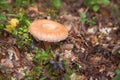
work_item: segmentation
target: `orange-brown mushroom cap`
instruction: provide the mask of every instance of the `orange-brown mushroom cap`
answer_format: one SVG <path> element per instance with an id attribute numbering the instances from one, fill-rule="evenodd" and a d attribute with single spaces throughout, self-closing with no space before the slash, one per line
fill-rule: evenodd
<path id="1" fill-rule="evenodd" d="M 43 19 L 44 20 L 36 20 L 32 22 L 29 28 L 29 31 L 32 36 L 38 40 L 40 40 L 50 42 L 58 42 L 67 38 L 68 34 L 68 32 L 67 28 L 63 25 L 57 22 L 51 20 L 47 20 Z"/>

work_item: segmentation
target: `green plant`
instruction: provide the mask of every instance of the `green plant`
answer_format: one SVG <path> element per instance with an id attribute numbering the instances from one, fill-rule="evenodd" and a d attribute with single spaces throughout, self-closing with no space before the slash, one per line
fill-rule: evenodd
<path id="1" fill-rule="evenodd" d="M 6 20 L 6 16 L 2 14 L 0 14 L 0 24 L 1 22 L 0 27 L 0 35 L 4 29 L 4 24 L 3 24 Z"/>
<path id="2" fill-rule="evenodd" d="M 63 74 L 66 72 L 64 63 L 61 59 L 60 61 L 60 57 L 59 54 L 56 54 L 55 58 L 52 60 L 47 60 L 44 64 L 45 67 L 46 65 L 49 70 L 50 75 L 54 77 L 56 77 L 56 80 L 59 76 L 64 77 Z"/>
<path id="3" fill-rule="evenodd" d="M 117 69 L 115 70 L 116 76 L 111 79 L 113 80 L 120 80 L 120 69 Z"/>
<path id="4" fill-rule="evenodd" d="M 92 17 L 92 19 L 87 19 L 86 14 L 85 13 L 81 13 L 80 15 L 80 19 L 82 23 L 83 24 L 87 24 L 91 26 L 92 25 L 96 24 L 96 22 L 94 21 L 96 18 L 97 17 Z"/>
<path id="5" fill-rule="evenodd" d="M 32 51 L 36 53 L 33 59 L 33 61 L 35 65 L 33 69 L 29 72 L 31 74 L 26 74 L 25 78 L 25 80 L 44 80 L 48 79 L 53 80 L 58 80 L 58 78 L 61 80 L 62 77 L 63 79 L 63 77 L 67 79 L 68 80 L 70 80 L 70 76 L 73 72 L 74 69 L 71 69 L 68 64 L 67 65 L 65 60 L 60 60 L 59 58 L 60 56 L 58 54 L 54 57 L 50 50 L 52 49 L 48 48 L 46 51 L 37 49 L 36 49 Z M 24 72 L 26 73 L 26 71 Z"/>
<path id="6" fill-rule="evenodd" d="M 6 16 L 2 14 L 0 14 L 0 21 L 1 23 L 5 21 L 6 20 Z M 0 30 L 3 30 L 4 26 L 3 24 L 0 24 Z"/>
<path id="7" fill-rule="evenodd" d="M 86 14 L 85 13 L 81 13 L 80 16 L 81 21 L 83 24 L 87 21 L 86 16 Z"/>
<path id="8" fill-rule="evenodd" d="M 100 7 L 100 5 L 105 4 L 109 4 L 110 1 L 108 0 L 83 0 L 85 5 L 87 6 L 94 11 L 98 11 Z"/>
<path id="9" fill-rule="evenodd" d="M 28 28 L 30 24 L 30 20 L 29 19 L 25 17 L 25 13 L 23 9 L 21 12 L 21 15 L 18 17 L 19 21 L 18 27 L 19 25 L 19 27 L 12 30 L 12 34 L 17 40 L 17 44 L 18 44 L 20 48 L 24 49 L 28 47 L 28 45 L 29 47 L 32 39 L 28 32 Z"/>
<path id="10" fill-rule="evenodd" d="M 50 0 L 50 2 L 52 6 L 53 9 L 60 9 L 62 6 L 62 0 Z"/>
<path id="11" fill-rule="evenodd" d="M 51 19 L 53 19 L 54 20 L 56 16 L 57 12 L 57 10 L 49 8 L 48 11 L 48 12 L 50 15 Z"/>
<path id="12" fill-rule="evenodd" d="M 91 25 L 89 26 L 96 24 L 95 20 L 96 22 L 96 17 L 95 16 L 90 19 L 87 19 L 86 24 Z"/>
<path id="13" fill-rule="evenodd" d="M 1 31 L 4 27 L 3 24 L 0 24 L 0 29 Z"/>
<path id="14" fill-rule="evenodd" d="M 48 12 L 52 20 L 56 19 L 56 18 L 59 13 L 59 11 L 62 6 L 62 0 L 49 0 L 48 3 L 44 3 L 44 6 L 47 8 L 47 14 Z M 46 6 L 47 6 L 48 7 L 46 7 Z"/>
<path id="15" fill-rule="evenodd" d="M 118 50 L 117 53 L 120 54 L 120 50 Z"/>
<path id="16" fill-rule="evenodd" d="M 15 28 L 12 32 L 12 34 L 17 40 L 17 44 L 18 44 L 20 48 L 24 49 L 28 47 L 29 46 L 30 46 L 31 41 L 31 37 L 28 33 L 27 30 L 28 32 L 28 27 L 26 26 L 22 26 L 24 27 L 21 27 L 15 30 Z"/>
<path id="17" fill-rule="evenodd" d="M 7 1 L 3 0 L 1 0 L 0 3 L 0 5 L 3 5 L 7 4 Z"/>
<path id="18" fill-rule="evenodd" d="M 1 35 L 4 28 L 4 25 L 2 24 L 0 24 L 0 35 Z"/>
<path id="19" fill-rule="evenodd" d="M 15 4 L 17 7 L 17 8 L 21 7 L 28 6 L 32 3 L 34 2 L 34 0 L 30 1 L 31 0 L 15 0 Z"/>
<path id="20" fill-rule="evenodd" d="M 38 79 L 41 80 L 45 80 L 47 77 L 47 75 L 43 76 L 43 71 L 46 70 L 48 71 L 49 70 L 44 67 L 46 66 L 43 66 L 43 63 L 48 60 L 53 59 L 53 56 L 49 49 L 45 51 L 44 50 L 40 50 L 36 49 L 32 51 L 36 53 L 38 53 L 34 56 L 33 61 L 35 65 L 34 68 L 29 72 L 32 74 L 26 74 L 25 80 L 34 80 Z M 45 72 L 45 74 L 46 74 L 46 73 Z"/>
<path id="21" fill-rule="evenodd" d="M 0 14 L 0 21 L 5 20 L 6 20 L 6 16 L 2 14 Z"/>
<path id="22" fill-rule="evenodd" d="M 10 10 L 11 6 L 7 1 L 8 0 L 1 0 L 0 3 L 0 12 L 1 14 L 4 10 L 8 10 L 8 6 Z"/>

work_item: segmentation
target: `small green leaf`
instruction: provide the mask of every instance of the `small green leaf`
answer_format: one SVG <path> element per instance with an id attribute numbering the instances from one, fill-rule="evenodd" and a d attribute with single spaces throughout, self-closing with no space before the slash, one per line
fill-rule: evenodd
<path id="1" fill-rule="evenodd" d="M 32 77 L 31 76 L 27 76 L 27 78 L 26 76 L 24 80 L 32 80 Z"/>
<path id="2" fill-rule="evenodd" d="M 85 23 L 87 19 L 86 18 L 86 14 L 85 13 L 81 13 L 80 16 L 81 22 L 84 23 Z"/>
<path id="3" fill-rule="evenodd" d="M 4 25 L 2 24 L 0 24 L 0 29 L 3 29 L 4 27 Z"/>
<path id="4" fill-rule="evenodd" d="M 85 18 L 86 18 L 86 14 L 85 13 L 81 13 L 80 16 L 82 19 Z"/>
<path id="5" fill-rule="evenodd" d="M 38 80 L 45 80 L 46 78 L 47 77 L 43 77 Z"/>
<path id="6" fill-rule="evenodd" d="M 97 5 L 93 6 L 92 8 L 96 13 L 99 9 L 99 6 Z"/>
<path id="7" fill-rule="evenodd" d="M 60 0 L 50 0 L 51 3 L 53 8 L 58 9 L 60 9 L 62 6 L 62 1 Z"/>
<path id="8" fill-rule="evenodd" d="M 120 75 L 120 69 L 116 69 L 115 72 L 117 75 Z"/>
<path id="9" fill-rule="evenodd" d="M 105 4 L 105 5 L 110 3 L 110 0 L 83 0 L 85 5 L 91 9 L 95 11 L 99 11 L 98 10 L 100 6 L 100 5 Z"/>
<path id="10" fill-rule="evenodd" d="M 41 57 L 41 54 L 37 54 L 36 53 L 35 58 L 37 58 L 37 59 Z"/>
<path id="11" fill-rule="evenodd" d="M 103 0 L 104 5 L 105 4 L 109 4 L 111 2 L 108 0 Z"/>
<path id="12" fill-rule="evenodd" d="M 6 5 L 7 3 L 7 1 L 3 0 L 1 0 L 0 3 L 0 5 Z"/>
<path id="13" fill-rule="evenodd" d="M 116 75 L 118 76 L 113 77 L 112 80 L 120 80 L 120 76 Z"/>
<path id="14" fill-rule="evenodd" d="M 119 49 L 117 53 L 120 54 L 120 50 Z"/>
<path id="15" fill-rule="evenodd" d="M 1 14 L 0 15 L 0 21 L 5 20 L 6 20 L 6 16 Z"/>

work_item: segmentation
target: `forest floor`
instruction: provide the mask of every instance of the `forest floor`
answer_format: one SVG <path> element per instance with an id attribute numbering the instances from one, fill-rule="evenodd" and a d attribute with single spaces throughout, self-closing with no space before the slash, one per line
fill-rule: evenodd
<path id="1" fill-rule="evenodd" d="M 69 66 L 71 71 L 74 70 L 70 75 L 70 79 L 73 80 L 111 80 L 116 77 L 116 79 L 114 80 L 120 80 L 120 74 L 118 76 L 117 73 L 120 73 L 120 21 L 120 5 L 119 7 L 120 2 L 116 0 L 111 0 L 110 4 L 101 6 L 98 12 L 95 12 L 89 9 L 85 6 L 83 4 L 82 0 L 68 1 L 70 0 L 63 0 L 63 5 L 61 9 L 56 13 L 54 13 L 54 10 L 48 10 L 50 6 L 50 4 L 46 2 L 47 6 L 44 5 L 44 0 L 40 0 L 38 1 L 36 0 L 37 3 L 31 6 L 23 7 L 25 11 L 25 17 L 26 17 L 32 21 L 36 19 L 51 19 L 59 22 L 60 23 L 65 25 L 69 31 L 69 34 L 67 39 L 63 41 L 56 43 L 52 45 L 51 50 L 54 54 L 54 55 L 59 53 L 60 55 L 60 59 L 62 60 L 66 60 L 66 64 Z M 0 75 L 1 79 L 0 80 L 33 80 L 33 77 L 32 79 L 28 79 L 28 78 L 24 79 L 25 75 L 24 72 L 23 74 L 24 69 L 29 71 L 33 69 L 35 65 L 32 59 L 35 54 L 36 56 L 36 53 L 31 51 L 31 47 L 30 49 L 25 48 L 21 49 L 17 43 L 16 40 L 18 39 L 11 34 L 12 33 L 2 29 L 1 31 L 0 40 Z M 15 17 L 9 15 L 9 12 L 13 13 L 17 10 L 16 9 L 14 5 L 10 10 L 11 11 L 4 10 L 0 13 L 7 15 L 7 19 L 3 22 L 1 21 L 4 26 L 8 24 L 8 21 Z M 48 77 L 44 79 L 34 78 L 36 80 L 70 80 L 68 79 L 62 78 L 56 79 L 49 77 Z M 86 15 L 85 19 L 85 23 L 82 23 L 80 16 L 81 13 L 85 13 Z M 41 42 L 35 42 L 34 46 L 38 48 L 39 49 L 41 49 Z M 41 74 L 46 74 L 43 70 L 44 73 Z M 19 10 L 21 9 L 16 8 Z"/>

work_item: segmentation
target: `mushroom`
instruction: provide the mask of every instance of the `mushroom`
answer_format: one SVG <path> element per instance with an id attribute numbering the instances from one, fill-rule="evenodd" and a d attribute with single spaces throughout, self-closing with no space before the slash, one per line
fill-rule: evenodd
<path id="1" fill-rule="evenodd" d="M 34 21 L 30 24 L 29 31 L 29 33 L 38 41 L 43 41 L 44 43 L 44 47 L 47 48 L 50 43 L 53 42 L 58 42 L 66 39 L 68 35 L 68 31 L 66 27 L 63 25 L 55 21 L 43 19 L 41 19 L 43 20 L 39 19 Z"/>

